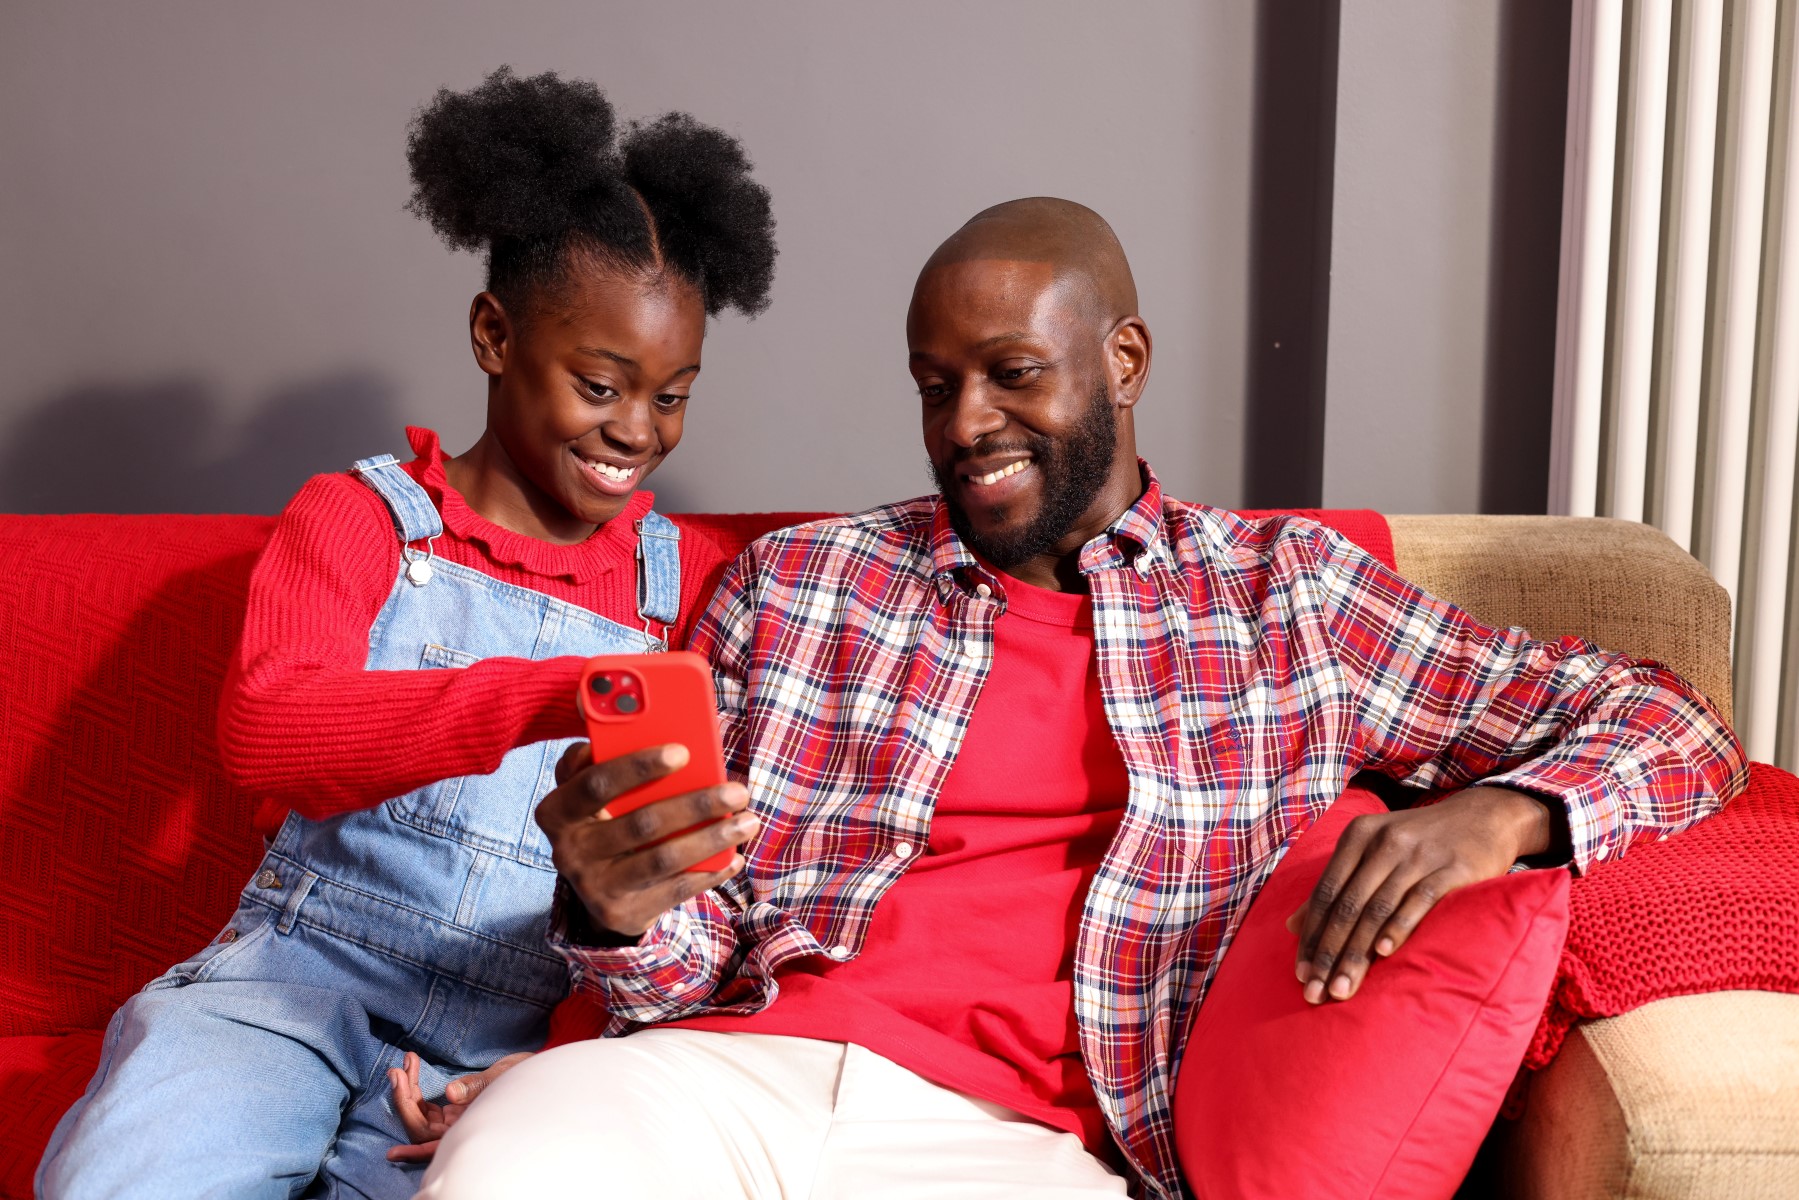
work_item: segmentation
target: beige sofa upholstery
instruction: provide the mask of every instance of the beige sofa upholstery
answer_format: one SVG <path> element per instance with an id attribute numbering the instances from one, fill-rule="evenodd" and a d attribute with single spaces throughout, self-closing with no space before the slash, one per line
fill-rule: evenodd
<path id="1" fill-rule="evenodd" d="M 1666 1000 L 1573 1030 L 1554 1063 L 1531 1081 L 1521 1118 L 1496 1129 L 1495 1180 L 1472 1181 L 1468 1193 L 1545 1200 L 1764 1200 L 1799 1200 L 1799 996 L 1757 992 L 1731 992 Z M 1494 626 L 1521 625 L 1540 637 L 1573 634 L 1669 665 L 1693 681 L 1727 716 L 1731 716 L 1729 600 L 1703 567 L 1657 530 L 1631 522 L 1591 518 L 1471 516 L 1395 516 L 1390 519 L 1400 573 Z"/>

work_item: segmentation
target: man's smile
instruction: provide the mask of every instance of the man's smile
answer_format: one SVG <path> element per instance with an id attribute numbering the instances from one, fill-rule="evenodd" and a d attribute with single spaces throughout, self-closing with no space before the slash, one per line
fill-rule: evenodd
<path id="1" fill-rule="evenodd" d="M 957 464 L 953 472 L 964 504 L 984 508 L 1003 505 L 1017 498 L 1037 482 L 1041 473 L 1036 455 L 1026 451 L 1008 451 Z"/>
<path id="2" fill-rule="evenodd" d="M 1034 457 L 1028 454 L 996 460 L 990 460 L 959 468 L 957 473 L 966 483 L 983 488 L 990 487 L 1027 470 L 1034 465 Z"/>

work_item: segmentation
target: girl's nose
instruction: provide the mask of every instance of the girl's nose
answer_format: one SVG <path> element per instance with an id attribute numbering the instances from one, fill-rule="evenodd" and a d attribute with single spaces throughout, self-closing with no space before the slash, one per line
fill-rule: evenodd
<path id="1" fill-rule="evenodd" d="M 628 404 L 608 415 L 609 419 L 602 425 L 601 432 L 606 439 L 623 451 L 634 454 L 653 448 L 656 442 L 656 433 L 650 402 L 642 401 Z"/>

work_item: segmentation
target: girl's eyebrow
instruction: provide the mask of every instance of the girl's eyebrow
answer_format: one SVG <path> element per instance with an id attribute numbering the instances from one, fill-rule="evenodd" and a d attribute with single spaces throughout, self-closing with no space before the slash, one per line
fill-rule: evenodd
<path id="1" fill-rule="evenodd" d="M 639 369 L 639 364 L 632 358 L 607 349 L 590 347 L 578 347 L 576 353 L 609 360 L 634 371 Z M 700 364 L 692 364 L 675 372 L 671 378 L 700 372 Z"/>
<path id="2" fill-rule="evenodd" d="M 578 347 L 577 352 L 584 355 L 607 359 L 627 367 L 635 369 L 640 365 L 629 357 L 607 349 L 591 347 Z"/>
<path id="3" fill-rule="evenodd" d="M 592 358 L 606 358 L 624 367 L 630 367 L 631 371 L 637 371 L 637 360 L 615 351 L 607 351 L 593 345 L 577 345 L 576 354 L 587 354 Z M 700 374 L 700 363 L 694 363 L 688 367 L 684 367 L 668 378 L 677 378 L 686 374 Z"/>

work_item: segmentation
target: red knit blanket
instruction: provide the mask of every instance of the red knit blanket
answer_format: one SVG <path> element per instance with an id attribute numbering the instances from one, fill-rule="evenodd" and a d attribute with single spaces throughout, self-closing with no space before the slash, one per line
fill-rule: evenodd
<path id="1" fill-rule="evenodd" d="M 1775 767 L 1757 763 L 1746 791 L 1716 816 L 1667 841 L 1638 844 L 1619 860 L 1593 868 L 1572 887 L 1569 936 L 1551 997 L 1524 1063 L 1529 1070 L 1541 1069 L 1553 1059 L 1570 1028 L 1579 1020 L 1619 1015 L 1661 998 L 1725 990 L 1756 990 L 1799 993 L 1799 778 Z"/>

